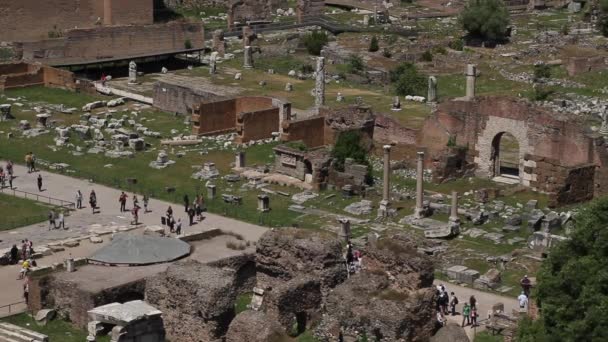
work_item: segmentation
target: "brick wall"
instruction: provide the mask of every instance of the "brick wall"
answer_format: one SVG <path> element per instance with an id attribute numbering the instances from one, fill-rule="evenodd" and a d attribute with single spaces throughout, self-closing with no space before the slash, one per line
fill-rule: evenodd
<path id="1" fill-rule="evenodd" d="M 281 137 L 281 141 L 297 141 L 299 140 L 303 142 L 310 148 L 318 147 L 325 145 L 324 133 L 325 121 L 325 116 L 318 116 L 299 120 L 287 121 L 283 122 L 283 133 Z"/>
<path id="2" fill-rule="evenodd" d="M 50 31 L 62 31 L 67 29 L 96 27 L 99 17 L 101 23 L 106 23 L 106 16 L 113 18 L 110 22 L 114 25 L 145 24 L 151 24 L 153 19 L 152 12 L 152 0 L 18 0 L 0 0 L 0 41 L 25 41 L 47 39 Z"/>
<path id="3" fill-rule="evenodd" d="M 595 56 L 593 57 L 569 57 L 567 63 L 566 68 L 569 76 L 575 76 L 581 73 L 593 71 L 599 71 L 607 69 L 608 65 L 605 57 L 601 56 Z"/>
<path id="4" fill-rule="evenodd" d="M 236 138 L 235 142 L 238 144 L 246 143 L 252 140 L 266 139 L 272 137 L 272 132 L 279 132 L 279 108 L 270 108 L 244 113 L 239 113 L 237 116 L 237 121 L 236 128 L 238 136 Z"/>
<path id="5" fill-rule="evenodd" d="M 10 63 L 0 64 L 0 91 L 5 89 L 16 88 L 39 85 L 44 85 L 48 87 L 55 87 L 73 90 L 76 90 L 75 78 L 73 73 L 69 71 L 54 68 L 37 64 L 19 63 Z"/>
<path id="6" fill-rule="evenodd" d="M 221 99 L 223 96 L 218 94 L 190 88 L 185 86 L 163 82 L 158 82 L 154 84 L 153 95 L 153 102 L 155 107 L 163 111 L 182 114 L 185 115 L 190 115 L 195 105 L 199 105 L 202 103 Z"/>
<path id="7" fill-rule="evenodd" d="M 22 55 L 25 60 L 39 60 L 48 63 L 65 63 L 101 59 L 132 57 L 143 55 L 148 55 L 166 52 L 185 50 L 185 41 L 190 40 L 193 48 L 204 48 L 204 32 L 202 24 L 172 22 L 167 24 L 136 26 L 118 26 L 68 30 L 63 38 L 25 43 L 21 44 Z"/>
<path id="8" fill-rule="evenodd" d="M 201 105 L 193 110 L 193 123 L 197 122 L 200 124 L 198 126 L 193 124 L 193 134 L 207 134 L 224 132 L 230 130 L 234 130 L 236 126 L 236 105 L 237 101 L 233 98 L 228 100 L 218 101 L 200 104 Z"/>
<path id="9" fill-rule="evenodd" d="M 375 120 L 374 135 L 373 134 L 374 140 L 380 144 L 390 144 L 394 143 L 398 145 L 415 145 L 418 131 L 404 126 L 392 118 L 382 115 L 377 115 Z"/>

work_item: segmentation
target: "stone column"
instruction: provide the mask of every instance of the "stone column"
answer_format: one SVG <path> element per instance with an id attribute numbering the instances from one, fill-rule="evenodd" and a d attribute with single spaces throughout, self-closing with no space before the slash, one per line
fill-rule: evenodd
<path id="1" fill-rule="evenodd" d="M 424 152 L 417 152 L 417 172 L 416 201 L 416 205 L 414 214 L 416 218 L 424 218 L 423 199 L 423 174 L 424 170 L 423 166 L 424 158 Z"/>
<path id="2" fill-rule="evenodd" d="M 316 73 L 315 94 L 315 105 L 318 107 L 324 105 L 325 99 L 325 57 L 317 57 Z"/>
<path id="3" fill-rule="evenodd" d="M 350 226 L 350 221 L 345 218 L 341 218 L 340 217 L 339 222 L 341 225 L 339 233 L 339 238 L 344 240 L 345 242 L 349 242 L 351 233 Z"/>
<path id="4" fill-rule="evenodd" d="M 383 158 L 384 163 L 383 168 L 384 168 L 383 173 L 383 201 L 390 201 L 390 177 L 391 173 L 390 158 L 391 145 L 384 145 L 383 148 L 384 151 Z"/>
<path id="5" fill-rule="evenodd" d="M 476 71 L 476 65 L 472 64 L 467 64 L 466 69 L 466 98 L 467 100 L 471 100 L 475 97 L 475 93 Z"/>
<path id="6" fill-rule="evenodd" d="M 245 47 L 250 46 L 253 39 L 254 35 L 252 28 L 249 26 L 243 26 L 242 28 L 243 46 Z"/>
<path id="7" fill-rule="evenodd" d="M 212 52 L 210 56 L 209 63 L 209 74 L 211 75 L 216 74 L 217 70 L 217 58 L 218 52 Z"/>
<path id="8" fill-rule="evenodd" d="M 216 196 L 216 186 L 212 184 L 208 184 L 207 187 L 207 197 L 209 200 L 213 200 Z"/>
<path id="9" fill-rule="evenodd" d="M 459 221 L 458 214 L 458 192 L 456 191 L 452 191 L 451 206 L 450 215 L 449 220 L 454 222 Z"/>
<path id="10" fill-rule="evenodd" d="M 369 19 L 370 19 L 368 14 L 365 14 L 363 17 L 363 25 L 367 27 L 368 25 L 369 27 Z"/>
<path id="11" fill-rule="evenodd" d="M 244 168 L 245 166 L 245 153 L 244 151 L 240 151 L 236 153 L 235 167 L 238 168 Z"/>
<path id="12" fill-rule="evenodd" d="M 136 84 L 137 82 L 137 64 L 133 61 L 132 60 L 129 64 L 129 78 L 128 83 L 131 84 Z"/>
<path id="13" fill-rule="evenodd" d="M 263 194 L 257 196 L 258 198 L 258 211 L 264 212 L 268 212 L 270 209 L 269 203 L 269 199 L 268 195 Z"/>
<path id="14" fill-rule="evenodd" d="M 246 46 L 244 49 L 244 62 L 243 67 L 247 69 L 249 69 L 253 68 L 253 59 L 252 50 L 251 46 Z"/>
<path id="15" fill-rule="evenodd" d="M 428 79 L 428 87 L 427 98 L 427 102 L 432 103 L 436 102 L 437 100 L 437 80 L 435 76 L 430 76 Z"/>
<path id="16" fill-rule="evenodd" d="M 75 263 L 73 258 L 69 258 L 67 259 L 66 260 L 66 271 L 69 272 L 75 272 Z"/>
<path id="17" fill-rule="evenodd" d="M 225 43 L 224 34 L 223 30 L 219 29 L 213 32 L 213 34 L 212 49 L 218 53 L 220 57 L 224 57 L 225 55 Z"/>
<path id="18" fill-rule="evenodd" d="M 608 108 L 607 106 L 604 110 L 604 112 L 602 115 L 602 121 L 601 126 L 599 130 L 599 133 L 603 135 L 604 137 L 608 137 Z M 10 107 L 9 110 L 10 112 Z"/>

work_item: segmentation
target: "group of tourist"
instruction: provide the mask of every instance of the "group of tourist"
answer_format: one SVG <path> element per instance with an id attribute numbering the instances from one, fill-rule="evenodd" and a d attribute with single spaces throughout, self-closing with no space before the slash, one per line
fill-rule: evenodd
<path id="1" fill-rule="evenodd" d="M 182 223 L 180 218 L 176 222 L 173 214 L 173 210 L 171 206 L 169 206 L 165 214 L 165 216 L 161 217 L 161 223 L 163 226 L 166 225 L 169 227 L 170 233 L 174 233 L 178 235 L 182 234 Z"/>
<path id="2" fill-rule="evenodd" d="M 437 323 L 440 327 L 446 325 L 448 315 L 454 316 L 458 314 L 456 308 L 459 303 L 459 299 L 454 292 L 448 292 L 443 284 L 437 285 L 437 308 L 436 306 Z M 464 327 L 466 325 L 478 326 L 477 320 L 479 316 L 477 309 L 477 300 L 473 294 L 469 299 L 469 301 L 463 304 L 462 315 L 463 316 L 461 326 Z"/>
<path id="3" fill-rule="evenodd" d="M 28 152 L 25 156 L 25 162 L 28 169 L 28 173 L 31 173 L 36 171 L 36 166 L 35 168 L 36 162 L 36 158 L 33 152 Z"/>
<path id="4" fill-rule="evenodd" d="M 9 160 L 5 166 L 6 167 L 0 167 L 0 187 L 2 188 L 6 187 L 6 184 L 8 180 L 8 185 L 11 190 L 13 187 L 13 163 Z"/>
<path id="5" fill-rule="evenodd" d="M 134 194 L 132 199 L 133 203 L 131 210 L 130 209 L 133 219 L 131 223 L 135 225 L 139 224 L 139 210 L 142 208 L 139 204 L 139 200 L 136 194 Z M 120 208 L 120 212 L 124 212 L 128 211 L 126 206 L 128 195 L 123 191 L 119 197 Z M 144 207 L 144 213 L 148 212 L 149 197 L 145 194 L 142 199 Z"/>
<path id="6" fill-rule="evenodd" d="M 362 267 L 362 253 L 358 250 L 353 250 L 353 246 L 351 242 L 348 242 L 346 248 L 346 252 L 345 256 L 348 274 L 357 273 Z"/>
<path id="7" fill-rule="evenodd" d="M 184 208 L 189 218 L 189 225 L 192 226 L 194 222 L 195 215 L 199 222 L 204 219 L 203 212 L 205 208 L 204 205 L 205 205 L 203 196 L 199 194 L 196 196 L 195 200 L 191 203 L 187 194 L 183 197 L 184 204 Z"/>
<path id="8" fill-rule="evenodd" d="M 53 209 L 51 209 L 48 214 L 49 226 L 49 230 L 61 228 L 66 229 L 65 226 L 65 219 L 64 212 L 62 211 L 56 211 Z"/>
<path id="9" fill-rule="evenodd" d="M 33 242 L 27 239 L 21 240 L 21 250 L 14 244 L 10 250 L 11 264 L 18 264 L 22 259 L 21 268 L 17 279 L 23 279 L 27 274 L 31 267 L 36 266 L 36 262 L 33 258 L 34 251 L 33 246 Z"/>

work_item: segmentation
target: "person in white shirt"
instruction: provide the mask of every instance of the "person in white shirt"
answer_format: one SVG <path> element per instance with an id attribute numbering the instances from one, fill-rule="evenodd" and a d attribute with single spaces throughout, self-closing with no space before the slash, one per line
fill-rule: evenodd
<path id="1" fill-rule="evenodd" d="M 518 297 L 517 300 L 518 298 L 519 305 L 521 309 L 527 308 L 528 304 L 528 298 L 523 291 Z"/>

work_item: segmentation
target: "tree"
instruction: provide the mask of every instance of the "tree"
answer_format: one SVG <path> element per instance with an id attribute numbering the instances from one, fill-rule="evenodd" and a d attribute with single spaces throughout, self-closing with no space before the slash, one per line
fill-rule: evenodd
<path id="1" fill-rule="evenodd" d="M 597 24 L 599 29 L 605 37 L 608 37 L 608 0 L 600 0 L 599 3 L 600 10 L 601 12 L 600 17 Z"/>
<path id="2" fill-rule="evenodd" d="M 608 229 L 608 196 L 595 201 L 583 209 L 576 217 L 575 227 L 569 239 L 552 248 L 538 275 L 537 300 L 542 314 L 536 322 L 523 324 L 518 333 L 518 341 L 608 341 L 608 316 L 605 312 L 608 308 Z"/>
<path id="3" fill-rule="evenodd" d="M 358 55 L 352 54 L 348 57 L 347 64 L 347 71 L 350 73 L 358 73 L 364 70 L 364 66 L 363 59 Z"/>
<path id="4" fill-rule="evenodd" d="M 389 75 L 391 83 L 393 83 L 395 87 L 395 91 L 397 95 L 417 95 L 424 96 L 426 87 L 426 79 L 423 75 L 419 74 L 414 64 L 405 62 L 401 64 L 394 69 L 390 71 Z"/>
<path id="5" fill-rule="evenodd" d="M 355 163 L 360 164 L 367 165 L 366 183 L 371 184 L 373 180 L 371 176 L 371 164 L 368 159 L 368 151 L 361 145 L 361 133 L 357 131 L 347 131 L 339 134 L 336 142 L 332 151 L 332 156 L 334 159 L 334 166 L 339 171 L 344 171 L 344 162 L 346 158 L 352 158 Z"/>
<path id="6" fill-rule="evenodd" d="M 509 23 L 509 13 L 502 0 L 469 0 L 460 15 L 459 20 L 464 30 L 468 32 L 469 36 L 493 41 L 504 39 L 506 34 Z"/>
<path id="7" fill-rule="evenodd" d="M 375 36 L 373 36 L 370 42 L 370 45 L 368 51 L 371 52 L 376 52 L 379 50 L 379 46 L 377 37 Z"/>
<path id="8" fill-rule="evenodd" d="M 317 31 L 315 30 L 308 34 L 303 37 L 303 43 L 307 50 L 309 54 L 319 56 L 321 51 L 328 41 L 328 37 L 326 33 L 321 31 Z"/>

